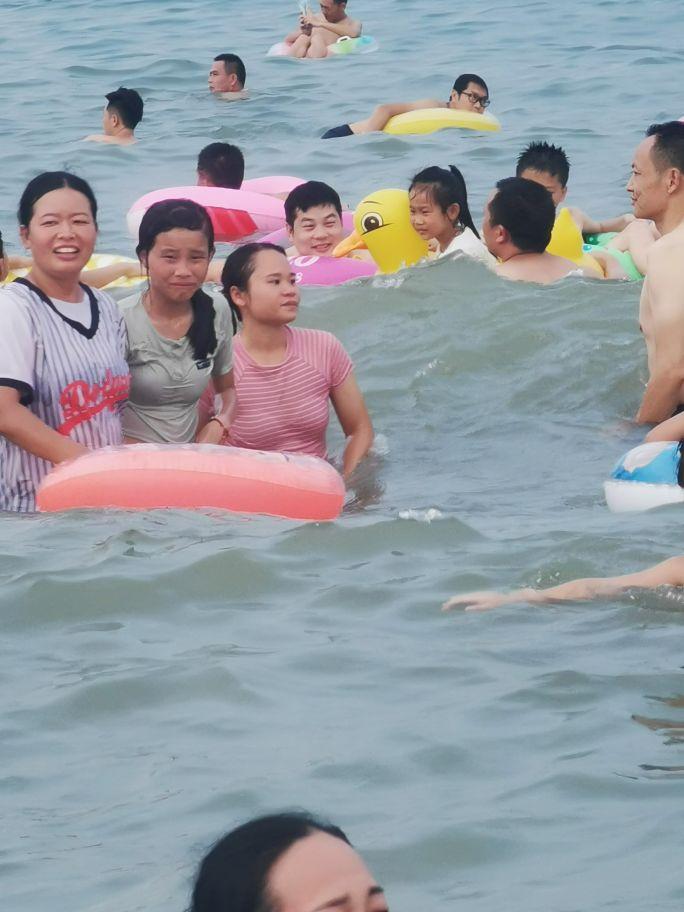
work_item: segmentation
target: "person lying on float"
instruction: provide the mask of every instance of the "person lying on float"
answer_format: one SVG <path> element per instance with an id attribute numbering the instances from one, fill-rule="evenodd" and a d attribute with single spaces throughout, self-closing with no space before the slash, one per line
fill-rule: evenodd
<path id="1" fill-rule="evenodd" d="M 483 114 L 490 103 L 489 90 L 484 80 L 479 75 L 466 73 L 458 76 L 453 85 L 449 99 L 445 102 L 434 99 L 426 99 L 410 102 L 380 104 L 367 119 L 334 127 L 323 134 L 323 139 L 336 138 L 356 134 L 361 134 L 382 131 L 392 117 L 412 111 L 439 108 Z"/>

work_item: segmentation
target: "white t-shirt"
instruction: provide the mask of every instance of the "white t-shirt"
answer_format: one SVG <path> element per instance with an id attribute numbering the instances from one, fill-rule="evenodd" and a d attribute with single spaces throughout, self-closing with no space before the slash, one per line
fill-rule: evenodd
<path id="1" fill-rule="evenodd" d="M 437 257 L 451 256 L 457 253 L 462 253 L 472 258 L 477 259 L 489 266 L 494 265 L 496 261 L 485 245 L 475 234 L 470 228 L 465 227 L 459 235 L 457 235 L 443 252 L 437 254 Z"/>
<path id="2" fill-rule="evenodd" d="M 11 387 L 19 392 L 21 403 L 47 425 L 89 448 L 122 444 L 120 410 L 128 394 L 130 379 L 125 358 L 125 328 L 115 303 L 107 294 L 84 287 L 85 303 L 54 302 L 27 280 L 20 279 L 0 289 L 0 386 Z M 35 490 L 52 466 L 48 461 L 37 457 L 0 435 L 0 509 L 27 512 L 35 510 Z"/>

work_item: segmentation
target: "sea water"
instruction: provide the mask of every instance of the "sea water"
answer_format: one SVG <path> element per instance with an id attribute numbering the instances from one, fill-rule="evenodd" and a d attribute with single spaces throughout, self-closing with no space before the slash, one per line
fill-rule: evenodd
<path id="1" fill-rule="evenodd" d="M 255 813 L 299 805 L 327 815 L 346 829 L 386 888 L 392 909 L 533 912 L 674 912 L 684 905 L 681 865 L 684 715 L 681 601 L 658 593 L 550 607 L 517 605 L 488 613 L 439 613 L 446 596 L 474 589 L 547 585 L 576 576 L 624 573 L 683 551 L 681 506 L 640 515 L 610 515 L 600 489 L 615 460 L 643 436 L 631 422 L 646 373 L 636 285 L 570 280 L 549 289 L 505 283 L 470 262 L 445 262 L 353 288 L 305 289 L 298 324 L 332 330 L 350 351 L 379 437 L 340 521 L 323 526 L 207 513 L 85 514 L 0 518 L 2 908 L 29 912 L 164 912 L 186 908 L 194 865 L 214 838 Z M 100 201 L 100 251 L 133 255 L 124 215 L 134 199 L 153 188 L 194 183 L 197 151 L 213 140 L 235 141 L 245 152 L 248 176 L 291 174 L 332 181 L 349 206 L 373 189 L 405 186 L 420 167 L 456 163 L 466 175 L 476 222 L 495 180 L 513 173 L 517 153 L 531 139 L 561 143 L 572 161 L 569 201 L 600 219 L 629 209 L 624 187 L 634 149 L 648 124 L 683 115 L 680 1 L 454 2 L 450 0 L 350 0 L 349 10 L 381 44 L 377 53 L 315 63 L 265 58 L 265 51 L 297 22 L 294 1 L 5 0 L 0 16 L 0 224 L 11 252 L 18 252 L 14 213 L 24 183 L 41 170 L 67 168 L 90 180 Z M 321 143 L 324 129 L 365 115 L 380 101 L 447 96 L 454 78 L 466 70 L 486 77 L 500 134 L 448 130 L 425 137 L 368 136 Z M 146 103 L 137 146 L 118 149 L 79 142 L 98 128 L 105 94 L 120 85 L 138 88 Z M 229 104 L 210 97 L 205 82 L 213 55 L 237 51 L 247 63 L 250 101 Z M 330 442 L 337 454 L 343 442 L 333 419 Z"/>

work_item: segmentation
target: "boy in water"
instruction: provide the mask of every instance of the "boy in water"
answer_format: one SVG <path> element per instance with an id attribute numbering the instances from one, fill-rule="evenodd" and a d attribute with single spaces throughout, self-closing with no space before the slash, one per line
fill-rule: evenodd
<path id="1" fill-rule="evenodd" d="M 411 111 L 433 108 L 448 108 L 454 110 L 470 111 L 482 115 L 490 103 L 488 88 L 483 79 L 475 74 L 459 74 L 453 85 L 448 101 L 444 102 L 434 99 L 425 99 L 413 102 L 382 104 L 375 109 L 371 116 L 364 120 L 335 127 L 323 134 L 322 138 L 327 139 L 378 131 L 382 131 L 391 117 Z"/>
<path id="2" fill-rule="evenodd" d="M 86 136 L 85 141 L 121 145 L 131 145 L 137 141 L 134 135 L 134 131 L 138 124 L 142 120 L 144 107 L 142 98 L 136 90 L 121 87 L 115 91 L 109 93 L 104 97 L 108 100 L 103 112 L 103 133 Z"/>
<path id="3" fill-rule="evenodd" d="M 285 37 L 284 43 L 291 47 L 290 55 L 297 58 L 323 58 L 327 56 L 329 47 L 342 37 L 355 38 L 360 37 L 362 30 L 362 22 L 351 19 L 346 13 L 347 0 L 320 0 L 320 14 L 313 13 L 307 5 L 301 6 L 300 22 L 299 29 Z"/>
<path id="4" fill-rule="evenodd" d="M 653 224 L 644 220 L 636 220 L 632 214 L 625 214 L 601 221 L 596 221 L 575 207 L 568 207 L 568 211 L 580 232 L 584 235 L 616 232 L 617 236 L 608 243 L 607 248 L 630 255 L 640 273 L 645 275 L 648 249 L 660 235 Z M 566 198 L 570 164 L 563 148 L 544 142 L 532 142 L 519 156 L 516 169 L 516 176 L 531 180 L 545 187 L 552 197 L 555 206 L 559 208 Z M 599 262 L 605 273 L 605 278 L 626 278 L 627 274 L 620 260 L 600 250 L 591 250 L 591 255 Z"/>

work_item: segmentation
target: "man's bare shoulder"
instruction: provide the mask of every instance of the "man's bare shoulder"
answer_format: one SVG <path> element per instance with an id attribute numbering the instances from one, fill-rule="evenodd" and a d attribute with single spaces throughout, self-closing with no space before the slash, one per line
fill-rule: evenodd
<path id="1" fill-rule="evenodd" d="M 648 253 L 648 263 L 647 276 L 657 277 L 658 273 L 665 273 L 669 276 L 675 275 L 684 277 L 684 222 L 674 230 L 664 235 L 653 243 Z"/>

